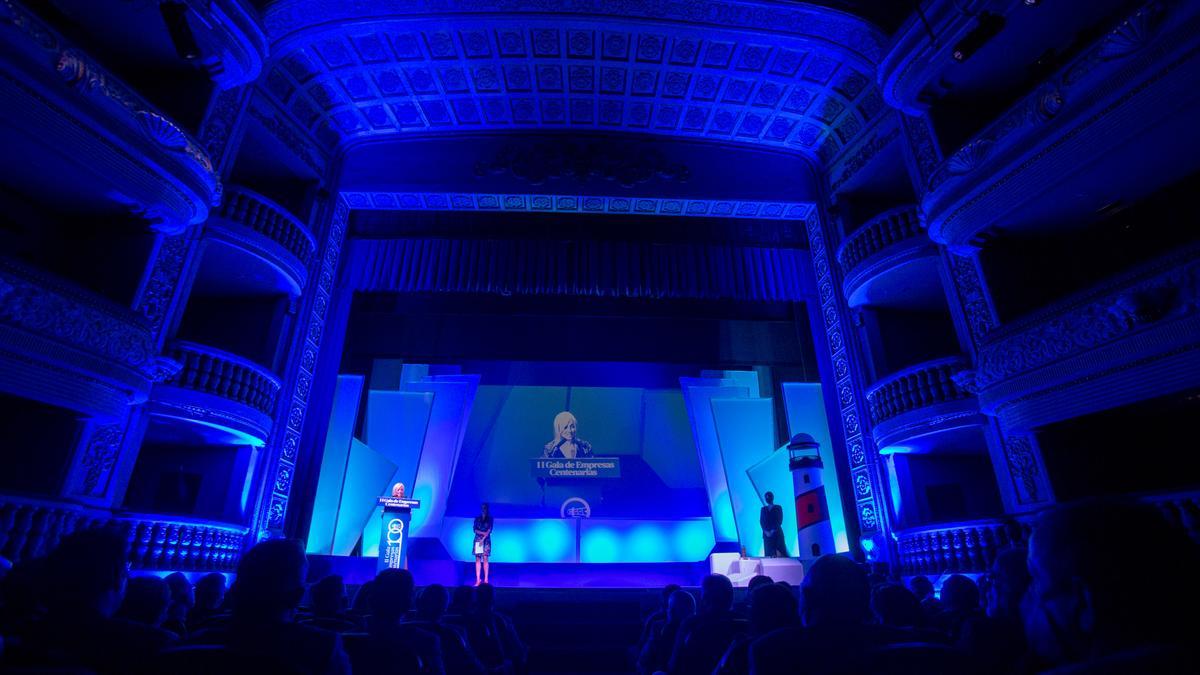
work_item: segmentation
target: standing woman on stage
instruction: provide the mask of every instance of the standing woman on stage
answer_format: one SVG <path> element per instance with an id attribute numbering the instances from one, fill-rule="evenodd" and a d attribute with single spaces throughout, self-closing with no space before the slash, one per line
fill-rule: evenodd
<path id="1" fill-rule="evenodd" d="M 493 519 L 490 513 L 488 502 L 481 505 L 481 514 L 474 519 L 474 536 L 473 552 L 475 556 L 476 586 L 481 583 L 488 583 L 489 565 L 488 559 L 491 552 L 491 533 L 493 529 Z M 480 575 L 482 565 L 482 582 Z"/>

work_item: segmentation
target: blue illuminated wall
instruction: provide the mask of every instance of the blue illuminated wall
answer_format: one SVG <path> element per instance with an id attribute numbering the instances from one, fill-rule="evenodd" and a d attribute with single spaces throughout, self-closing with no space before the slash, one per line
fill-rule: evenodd
<path id="1" fill-rule="evenodd" d="M 709 507 L 681 391 L 674 386 L 675 369 L 647 364 L 498 362 L 490 364 L 469 363 L 465 367 L 483 371 L 484 383 L 479 387 L 449 499 L 449 515 L 467 517 L 478 513 L 480 502 L 489 502 L 496 517 L 559 518 L 561 504 L 570 497 L 581 497 L 592 506 L 592 518 L 635 518 L 708 517 Z M 552 481 L 543 485 L 530 475 L 529 460 L 540 456 L 544 445 L 554 437 L 553 417 L 560 411 L 569 410 L 578 418 L 579 437 L 590 442 L 596 455 L 621 457 L 623 477 L 619 480 Z"/>

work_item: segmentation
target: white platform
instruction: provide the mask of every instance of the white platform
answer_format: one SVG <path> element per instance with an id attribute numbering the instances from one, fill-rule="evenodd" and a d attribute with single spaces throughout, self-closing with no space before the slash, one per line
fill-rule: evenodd
<path id="1" fill-rule="evenodd" d="M 714 553 L 709 556 L 710 573 L 723 575 L 729 578 L 735 587 L 746 587 L 752 577 L 761 574 L 771 577 L 775 581 L 785 581 L 793 585 L 799 585 L 804 577 L 804 566 L 799 560 L 791 558 L 742 558 L 736 551 L 726 553 Z"/>

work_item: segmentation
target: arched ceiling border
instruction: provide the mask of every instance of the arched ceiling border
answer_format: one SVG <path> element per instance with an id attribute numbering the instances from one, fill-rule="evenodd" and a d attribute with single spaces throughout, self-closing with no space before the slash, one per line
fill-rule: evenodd
<path id="1" fill-rule="evenodd" d="M 340 191 L 350 208 L 357 210 L 523 212 L 709 217 L 806 221 L 815 206 L 808 202 L 767 201 L 583 195 L 554 193 L 548 194 L 414 192 Z"/>
<path id="2" fill-rule="evenodd" d="M 451 3 L 393 0 L 380 3 L 285 0 L 267 8 L 265 20 L 275 56 L 262 90 L 328 148 L 341 148 L 363 139 L 414 134 L 451 135 L 467 130 L 581 129 L 685 138 L 796 152 L 826 166 L 885 110 L 875 82 L 874 63 L 882 54 L 883 36 L 860 18 L 822 8 L 750 2 L 704 2 L 698 3 L 580 2 L 564 7 L 555 2 L 477 0 Z M 591 19 L 609 22 L 588 28 L 579 22 Z M 388 30 L 371 33 L 382 21 Z"/>

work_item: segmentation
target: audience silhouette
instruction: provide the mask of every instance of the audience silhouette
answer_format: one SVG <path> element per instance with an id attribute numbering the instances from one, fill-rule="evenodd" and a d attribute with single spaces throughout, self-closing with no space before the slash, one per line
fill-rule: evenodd
<path id="1" fill-rule="evenodd" d="M 694 598 L 689 592 L 679 589 L 677 585 L 671 585 L 677 588 L 668 596 L 666 614 L 652 623 L 646 636 L 642 642 L 639 656 L 637 661 L 638 671 L 644 675 L 664 671 L 668 668 L 671 655 L 679 629 L 683 622 L 696 614 L 696 603 Z"/>
<path id="2" fill-rule="evenodd" d="M 298 541 L 280 539 L 261 542 L 244 554 L 238 566 L 237 577 L 230 591 L 234 610 L 229 623 L 197 632 L 189 641 L 192 645 L 222 646 L 230 655 L 230 663 L 236 663 L 239 656 L 282 672 L 336 675 L 349 672 L 349 662 L 339 634 L 294 622 L 295 613 L 304 594 L 307 563 L 303 548 Z M 177 664 L 198 656 L 184 652 L 169 655 L 168 663 Z"/>
<path id="3" fill-rule="evenodd" d="M 908 589 L 877 564 L 872 570 L 846 556 L 826 555 L 809 565 L 799 590 L 765 577 L 753 577 L 735 610 L 735 590 L 727 577 L 712 575 L 702 580 L 699 606 L 691 593 L 671 584 L 662 590 L 663 604 L 644 621 L 632 665 L 641 674 L 893 673 L 1018 675 L 1022 674 L 1200 673 L 1200 659 L 1188 616 L 1200 600 L 1200 551 L 1178 521 L 1168 521 L 1155 507 L 1114 500 L 1053 507 L 1035 519 L 1027 547 L 1000 550 L 984 575 L 950 574 L 935 587 L 925 576 L 908 579 Z M 298 541 L 267 540 L 246 551 L 227 595 L 224 574 L 206 574 L 194 586 L 185 574 L 128 576 L 129 541 L 115 532 L 92 528 L 68 535 L 46 557 L 23 561 L 0 576 L 0 671 L 91 675 L 159 673 L 181 674 L 254 672 L 291 675 L 359 673 L 429 673 L 519 675 L 530 670 L 529 652 L 511 619 L 496 610 L 496 589 L 429 585 L 417 594 L 412 573 L 387 569 L 360 587 L 350 611 L 346 583 L 339 575 L 326 576 L 308 588 L 311 612 L 301 613 L 308 562 Z M 1150 546 L 1152 559 L 1117 548 L 1131 537 Z M 533 670 L 548 673 L 544 655 Z M 636 621 L 624 627 L 637 635 Z"/>
<path id="4" fill-rule="evenodd" d="M 1190 620 L 1200 601 L 1199 560 L 1196 543 L 1149 505 L 1118 502 L 1096 502 L 1069 506 L 1045 512 L 1034 524 L 1027 557 L 1032 584 L 1023 611 L 1028 642 L 1044 665 L 1060 667 L 1055 673 L 1200 673 L 1194 625 Z M 1153 557 L 1141 556 L 1141 545 L 1152 546 Z M 1122 551 L 1123 541 L 1138 542 L 1138 547 Z"/>
<path id="5" fill-rule="evenodd" d="M 716 667 L 729 645 L 737 639 L 749 633 L 749 626 L 747 620 L 732 611 L 734 595 L 732 584 L 726 576 L 712 574 L 706 577 L 702 583 L 699 609 L 695 615 L 683 621 L 677 633 L 668 669 L 668 673 L 711 673 Z"/>

